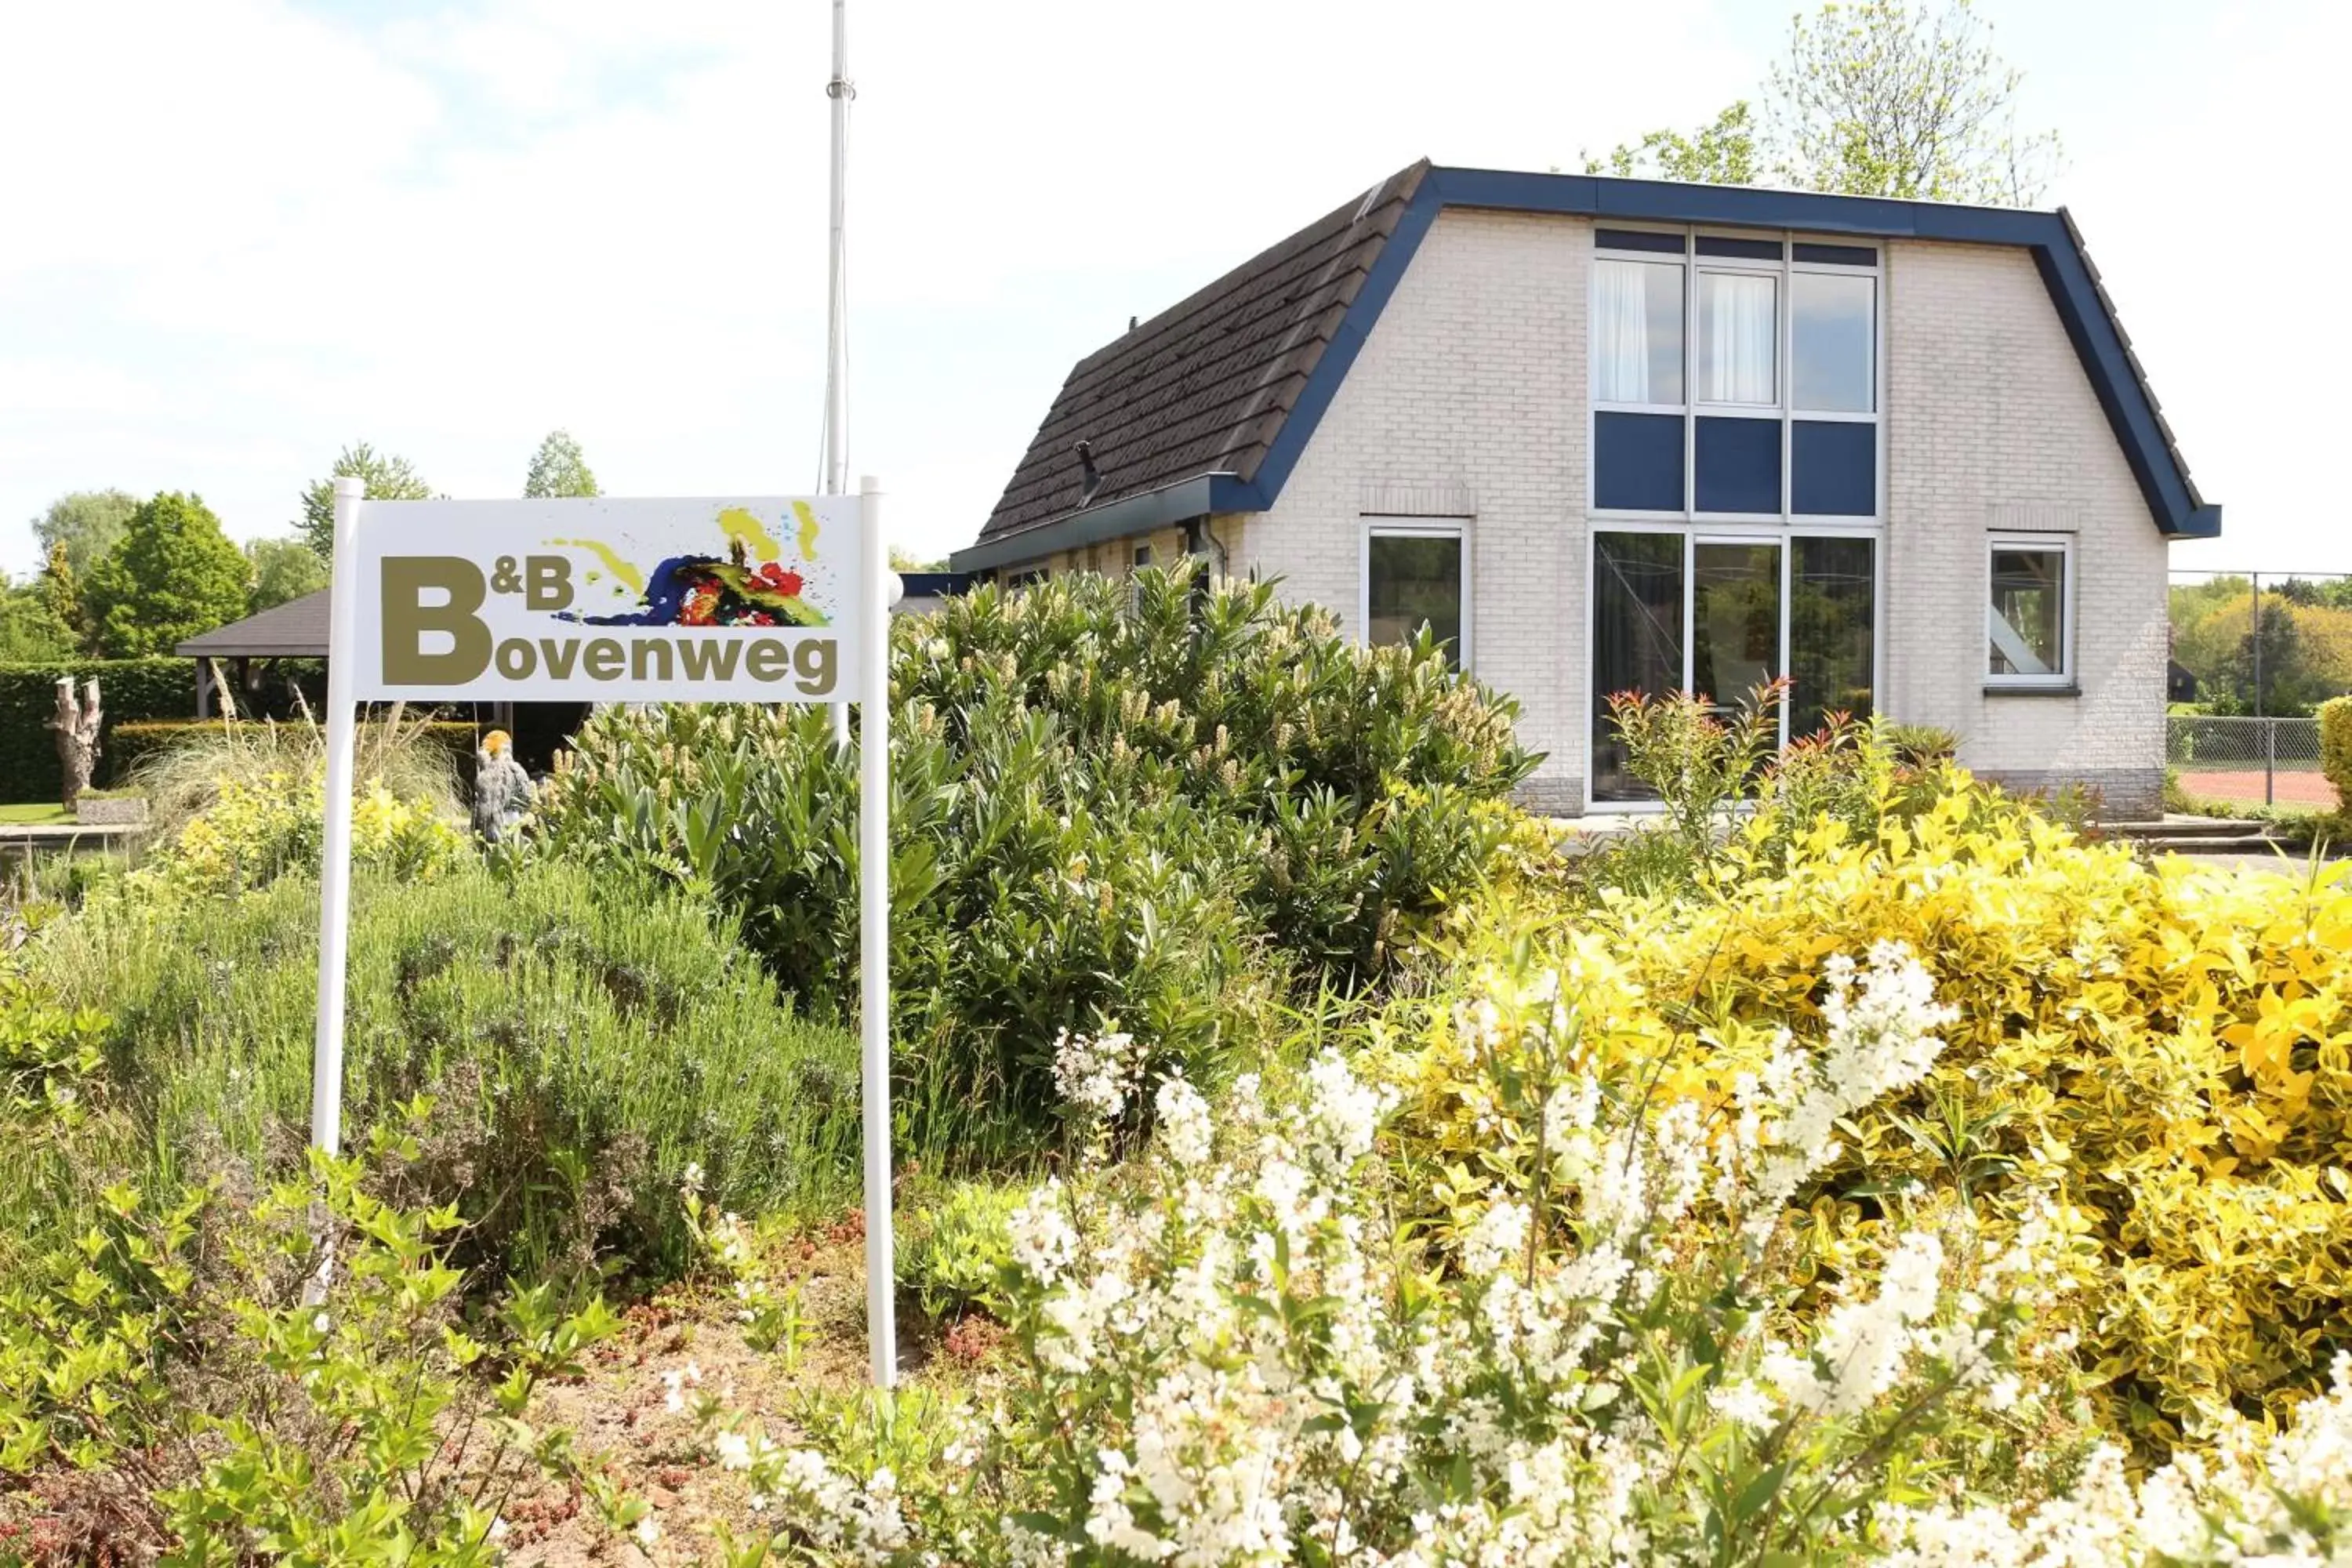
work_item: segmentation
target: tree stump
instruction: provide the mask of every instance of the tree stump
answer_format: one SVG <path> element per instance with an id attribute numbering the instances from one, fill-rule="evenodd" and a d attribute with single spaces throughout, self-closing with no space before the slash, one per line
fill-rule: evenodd
<path id="1" fill-rule="evenodd" d="M 47 724 L 56 733 L 56 743 L 63 771 L 62 804 L 72 811 L 80 795 L 89 788 L 100 752 L 100 733 L 102 715 L 100 681 L 94 678 L 87 681 L 82 700 L 77 703 L 71 677 L 60 677 L 57 683 L 55 715 Z"/>

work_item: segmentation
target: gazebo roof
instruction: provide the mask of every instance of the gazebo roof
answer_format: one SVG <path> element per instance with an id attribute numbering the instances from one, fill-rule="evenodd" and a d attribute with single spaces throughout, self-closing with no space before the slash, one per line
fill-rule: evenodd
<path id="1" fill-rule="evenodd" d="M 323 658 L 328 655 L 331 590 L 322 589 L 179 643 L 174 652 L 189 658 Z"/>

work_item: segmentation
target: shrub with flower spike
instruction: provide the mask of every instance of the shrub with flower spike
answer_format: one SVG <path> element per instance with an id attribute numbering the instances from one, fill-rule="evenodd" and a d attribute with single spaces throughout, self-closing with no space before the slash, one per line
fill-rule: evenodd
<path id="1" fill-rule="evenodd" d="M 1936 1059 L 1945 1014 L 1913 954 L 1887 943 L 1837 982 L 1842 1005 L 1816 1037 L 1781 1040 L 1774 1089 L 1729 1127 L 1688 1099 L 1648 1100 L 1640 1073 L 1591 1056 L 1574 982 L 1507 973 L 1446 1017 L 1447 1031 L 1474 1037 L 1494 1157 L 1443 1177 L 1453 1239 L 1395 1226 L 1399 1207 L 1423 1202 L 1407 1134 L 1437 1100 L 1408 1099 L 1328 1047 L 1273 1089 L 1244 1078 L 1214 1110 L 1179 1080 L 1160 1089 L 1160 1135 L 1138 1167 L 1046 1184 L 1013 1219 L 1011 1319 L 1023 1351 L 986 1413 L 938 1414 L 918 1443 L 895 1416 L 887 1449 L 841 1436 L 884 1418 L 848 1414 L 823 1449 L 786 1449 L 712 1397 L 697 1405 L 711 1451 L 784 1513 L 771 1551 L 864 1564 L 1412 1564 L 1818 1560 L 1860 1540 L 1874 1493 L 1915 1499 L 2064 1463 L 2064 1373 L 2034 1340 L 2065 1231 L 2045 1220 L 1992 1250 L 1943 1207 L 1920 1205 L 1883 1258 L 1853 1270 L 1815 1327 L 1795 1315 L 1808 1247 L 1773 1193 L 1836 1155 L 1821 1108 L 1895 1087 Z"/>

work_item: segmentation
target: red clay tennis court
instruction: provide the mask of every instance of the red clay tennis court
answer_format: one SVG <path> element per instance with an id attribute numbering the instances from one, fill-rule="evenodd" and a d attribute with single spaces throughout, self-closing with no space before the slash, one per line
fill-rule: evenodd
<path id="1" fill-rule="evenodd" d="M 2266 800 L 2264 771 L 2256 770 L 2182 772 L 2179 776 L 2181 789 L 2193 799 L 2238 804 L 2262 804 Z M 2272 793 L 2266 797 L 2281 805 L 2331 807 L 2336 804 L 2334 789 L 2324 775 L 2315 771 L 2289 771 L 2284 768 L 2272 774 Z"/>

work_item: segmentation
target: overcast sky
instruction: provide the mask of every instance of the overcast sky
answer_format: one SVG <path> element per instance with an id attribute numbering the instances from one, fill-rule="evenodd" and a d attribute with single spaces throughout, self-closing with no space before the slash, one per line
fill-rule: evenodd
<path id="1" fill-rule="evenodd" d="M 0 566 L 34 567 L 29 520 L 68 489 L 195 489 L 239 539 L 287 531 L 300 487 L 356 438 L 404 455 L 447 494 L 512 496 L 543 433 L 571 429 L 609 492 L 648 496 L 814 488 L 823 393 L 826 0 L 487 0 L 451 5 L 156 0 L 0 7 Z M 1543 170 L 1659 124 L 1692 124 L 1754 89 L 1782 43 L 1792 0 L 1466 0 L 1405 5 L 1366 0 L 852 0 L 852 469 L 884 478 L 893 532 L 929 553 L 970 541 L 1073 360 L 1412 159 Z M 2352 570 L 2352 528 L 2336 483 L 2348 437 L 2318 395 L 2352 358 L 2352 313 L 2329 305 L 2336 134 L 2352 24 L 2341 1 L 1979 0 L 2001 48 L 2026 72 L 2025 120 L 2063 132 L 2068 161 L 2053 195 L 2074 208 L 2207 498 L 2225 503 L 2225 539 L 2174 550 L 2176 565 Z"/>

